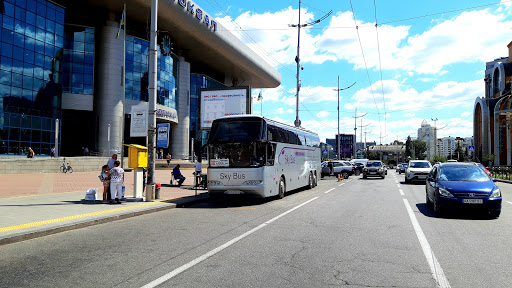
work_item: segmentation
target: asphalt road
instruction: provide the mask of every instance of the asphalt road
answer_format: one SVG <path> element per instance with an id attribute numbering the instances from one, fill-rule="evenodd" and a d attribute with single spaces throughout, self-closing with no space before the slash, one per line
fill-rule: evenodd
<path id="1" fill-rule="evenodd" d="M 510 287 L 512 276 L 512 202 L 503 202 L 502 215 L 497 219 L 491 219 L 482 214 L 466 213 L 451 213 L 438 218 L 425 203 L 425 186 L 421 184 L 404 184 L 404 176 L 390 171 L 386 179 L 363 179 L 355 176 L 338 183 L 333 176 L 324 178 L 316 188 L 287 194 L 284 199 L 259 201 L 241 198 L 226 198 L 214 199 L 179 209 L 174 209 L 2 246 L 0 250 L 0 287 L 157 287 L 242 287 L 324 287 L 335 286 L 372 287 Z M 504 195 L 504 200 L 511 199 L 512 185 L 498 183 Z"/>

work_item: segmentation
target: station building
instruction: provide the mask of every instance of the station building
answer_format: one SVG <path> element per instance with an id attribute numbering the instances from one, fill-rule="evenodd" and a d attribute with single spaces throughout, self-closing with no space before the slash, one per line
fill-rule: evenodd
<path id="1" fill-rule="evenodd" d="M 149 43 L 151 6 L 149 0 L 81 0 L 5 0 L 0 8 L 0 155 L 24 155 L 30 146 L 37 155 L 48 155 L 58 138 L 61 155 L 72 156 L 81 155 L 84 147 L 103 155 L 121 151 L 123 138 L 125 143 L 146 145 L 146 137 L 130 137 L 130 112 L 133 105 L 147 105 L 148 99 Z M 158 5 L 158 38 L 159 43 L 157 69 L 157 123 L 170 123 L 170 138 L 168 151 L 175 158 L 183 159 L 189 156 L 192 145 L 199 147 L 204 134 L 199 128 L 199 93 L 201 88 L 213 88 L 247 86 L 251 88 L 273 88 L 280 85 L 281 77 L 279 73 L 193 1 L 177 0 L 159 0 Z M 126 4 L 126 14 L 122 13 Z M 197 140 L 191 145 L 192 138 Z"/>

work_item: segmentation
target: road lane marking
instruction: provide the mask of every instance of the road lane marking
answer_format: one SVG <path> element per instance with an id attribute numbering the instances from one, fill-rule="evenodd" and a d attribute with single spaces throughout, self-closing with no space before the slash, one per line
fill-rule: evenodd
<path id="1" fill-rule="evenodd" d="M 337 186 L 342 186 L 346 184 L 344 183 L 342 183 Z"/>
<path id="2" fill-rule="evenodd" d="M 325 193 L 326 194 L 334 190 L 335 190 L 335 188 L 331 188 L 331 189 L 323 193 Z"/>
<path id="3" fill-rule="evenodd" d="M 506 201 L 507 203 L 512 204 L 512 202 L 508 201 Z"/>
<path id="4" fill-rule="evenodd" d="M 165 275 L 160 277 L 153 281 L 143 286 L 142 288 L 152 288 L 157 286 L 169 280 L 192 267 L 202 262 L 218 253 L 232 245 L 266 226 L 297 209 L 302 207 L 319 198 L 320 197 L 315 197 L 275 217 L 252 229 L 237 237 L 214 249 L 178 268 Z"/>
<path id="5" fill-rule="evenodd" d="M 405 195 L 402 189 L 399 189 L 400 194 L 403 196 Z"/>
<path id="6" fill-rule="evenodd" d="M 402 199 L 405 205 L 414 229 L 421 246 L 424 254 L 429 265 L 433 277 L 439 287 L 447 288 L 451 287 L 441 267 L 430 246 L 412 209 L 407 199 Z"/>

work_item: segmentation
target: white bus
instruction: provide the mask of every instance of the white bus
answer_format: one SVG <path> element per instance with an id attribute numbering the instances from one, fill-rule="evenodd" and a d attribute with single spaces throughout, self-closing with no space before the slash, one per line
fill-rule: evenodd
<path id="1" fill-rule="evenodd" d="M 315 187 L 321 173 L 321 154 L 319 137 L 316 133 L 284 124 L 257 115 L 239 115 L 219 118 L 213 121 L 208 141 L 208 157 L 209 163 L 207 177 L 209 195 L 228 194 L 243 194 L 251 196 L 267 197 L 276 196 L 283 199 L 285 192 L 307 186 L 311 188 Z"/>

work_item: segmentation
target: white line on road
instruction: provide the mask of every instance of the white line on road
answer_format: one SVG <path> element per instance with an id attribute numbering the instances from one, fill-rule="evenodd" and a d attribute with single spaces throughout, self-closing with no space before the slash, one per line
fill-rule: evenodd
<path id="1" fill-rule="evenodd" d="M 157 286 L 167 281 L 190 268 L 202 262 L 218 253 L 239 241 L 253 233 L 268 225 L 291 212 L 319 198 L 320 197 L 315 197 L 275 217 L 254 228 L 239 236 L 212 250 L 193 260 L 182 266 L 159 278 L 143 286 L 142 288 L 152 288 Z"/>
<path id="2" fill-rule="evenodd" d="M 325 193 L 326 194 L 334 190 L 335 190 L 335 188 L 331 188 L 331 189 L 323 193 Z M 344 185 L 342 184 L 338 186 Z"/>
<path id="3" fill-rule="evenodd" d="M 508 201 L 506 201 L 507 203 L 512 204 L 512 202 Z"/>
<path id="4" fill-rule="evenodd" d="M 402 189 L 399 189 L 399 191 L 401 195 L 405 195 Z"/>
<path id="5" fill-rule="evenodd" d="M 422 248 L 423 252 L 430 267 L 431 272 L 434 279 L 439 287 L 451 287 L 443 271 L 428 242 L 410 205 L 407 199 L 403 199 L 405 205 L 416 234 Z"/>

